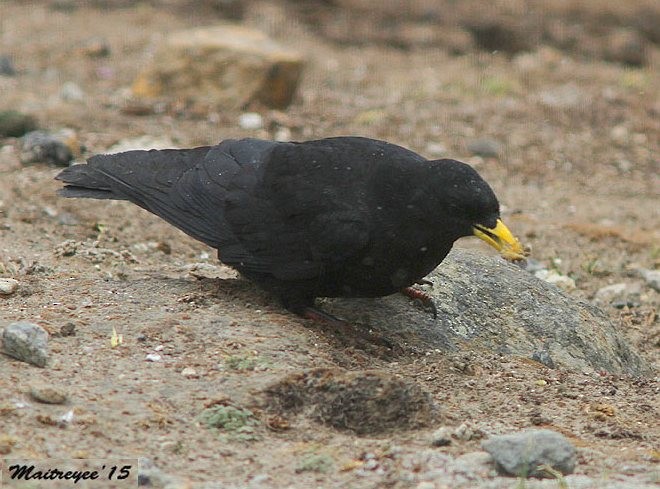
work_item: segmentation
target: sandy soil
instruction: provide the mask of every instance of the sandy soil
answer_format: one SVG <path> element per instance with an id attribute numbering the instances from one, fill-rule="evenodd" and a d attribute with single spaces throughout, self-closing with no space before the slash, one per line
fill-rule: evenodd
<path id="1" fill-rule="evenodd" d="M 21 166 L 14 148 L 17 141 L 7 138 L 0 156 L 0 275 L 20 281 L 16 294 L 0 299 L 0 327 L 19 320 L 33 321 L 51 332 L 51 362 L 45 370 L 0 357 L 0 447 L 11 457 L 149 457 L 166 472 L 192 480 L 245 484 L 257 477 L 267 487 L 410 487 L 399 475 L 406 471 L 390 447 L 406 455 L 430 447 L 430 435 L 437 426 L 467 424 L 478 434 L 437 450 L 456 455 L 479 450 L 479 436 L 543 425 L 567 435 L 580 449 L 578 472 L 595 477 L 648 473 L 658 461 L 658 383 L 652 378 L 635 379 L 600 373 L 556 371 L 525 360 L 480 352 L 453 354 L 432 351 L 376 357 L 282 310 L 275 301 L 215 262 L 214 252 L 147 213 L 126 203 L 65 201 L 55 196 L 57 169 L 43 165 Z M 127 90 L 155 43 L 167 31 L 221 21 L 206 10 L 182 9 L 174 1 L 103 10 L 67 2 L 0 2 L 0 54 L 10 54 L 19 72 L 17 77 L 0 77 L 0 109 L 16 109 L 35 115 L 44 129 L 74 128 L 85 156 L 104 151 L 119 141 L 145 135 L 185 147 L 241 136 L 271 137 L 284 126 L 295 140 L 352 133 L 387 139 L 431 156 L 442 145 L 447 155 L 473 163 L 498 192 L 507 224 L 532 248 L 533 258 L 576 279 L 575 297 L 588 298 L 606 284 L 642 281 L 635 270 L 659 266 L 658 156 L 660 112 L 657 45 L 650 45 L 648 66 L 633 68 L 545 46 L 516 55 L 475 51 L 453 57 L 440 47 L 337 43 L 316 33 L 309 23 L 293 21 L 281 3 L 251 2 L 246 9 L 244 21 L 307 53 L 310 60 L 297 100 L 285 114 L 262 110 L 268 129 L 242 130 L 237 122 L 240 112 L 215 112 L 169 101 L 158 112 L 142 116 L 126 114 Z M 274 417 L 257 402 L 263 388 L 285 374 L 313 367 L 370 369 L 415 382 L 431 394 L 439 409 L 437 420 L 426 428 L 361 437 L 327 427 L 301 416 Z M 657 366 L 660 331 L 656 314 L 658 294 L 644 284 L 638 307 L 620 310 L 603 305 L 640 352 Z M 208 429 L 198 416 L 213 405 L 243 406 L 255 413 L 254 441 Z M 28 396 L 30 386 L 43 381 L 69 393 L 68 405 L 39 404 Z M 493 138 L 503 146 L 499 159 L 471 156 L 467 144 L 478 138 Z M 90 58 L 81 47 L 97 36 L 111 48 L 109 57 Z M 75 82 L 86 94 L 81 101 L 64 101 L 59 94 L 65 82 Z M 375 455 L 383 471 L 359 476 L 367 452 Z M 56 420 L 73 409 L 74 421 L 62 428 Z M 124 337 L 121 346 L 109 346 L 113 328 Z M 67 323 L 75 325 L 75 336 L 59 334 Z M 309 465 L 310 456 L 319 456 L 330 465 Z M 477 242 L 459 244 L 491 252 Z M 160 354 L 160 362 L 146 361 L 147 354 Z"/>

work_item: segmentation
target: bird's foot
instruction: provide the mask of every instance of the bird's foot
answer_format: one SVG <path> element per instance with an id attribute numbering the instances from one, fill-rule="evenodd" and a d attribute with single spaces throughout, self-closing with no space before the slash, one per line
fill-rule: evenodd
<path id="1" fill-rule="evenodd" d="M 352 343 L 360 349 L 370 351 L 374 346 L 384 348 L 393 351 L 396 346 L 386 338 L 375 332 L 358 327 L 346 321 L 340 319 L 315 307 L 307 306 L 300 314 L 302 317 L 324 325 L 323 331 L 330 330 L 334 335 L 342 344 L 349 345 Z"/>
<path id="2" fill-rule="evenodd" d="M 437 309 L 433 300 L 431 296 L 425 292 L 411 287 L 407 287 L 403 289 L 400 292 L 413 300 L 420 303 L 424 309 L 432 313 L 435 320 L 437 317 Z"/>

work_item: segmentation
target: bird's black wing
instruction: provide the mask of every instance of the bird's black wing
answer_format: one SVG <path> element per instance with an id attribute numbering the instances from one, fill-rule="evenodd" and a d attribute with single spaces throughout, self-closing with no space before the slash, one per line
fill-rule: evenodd
<path id="1" fill-rule="evenodd" d="M 395 145 L 363 138 L 343 137 L 296 143 L 279 144 L 270 151 L 260 168 L 257 186 L 250 192 L 230 191 L 226 211 L 226 217 L 235 235 L 250 253 L 268 265 L 269 273 L 282 280 L 307 280 L 322 276 L 324 267 L 332 267 L 360 255 L 369 245 L 373 237 L 373 213 L 377 204 L 373 202 L 375 174 L 383 169 L 391 158 L 404 160 L 408 163 L 421 157 Z M 252 264 L 246 263 L 243 268 L 249 270 Z"/>

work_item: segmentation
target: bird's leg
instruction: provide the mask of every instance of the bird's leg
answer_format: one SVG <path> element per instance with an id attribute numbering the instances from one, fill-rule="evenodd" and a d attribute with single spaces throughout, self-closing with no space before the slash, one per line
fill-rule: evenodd
<path id="1" fill-rule="evenodd" d="M 322 310 L 311 306 L 309 306 L 304 308 L 300 314 L 301 317 L 315 321 L 336 326 L 341 324 L 345 324 L 346 322 Z"/>
<path id="2" fill-rule="evenodd" d="M 353 339 L 355 345 L 364 350 L 373 350 L 374 346 L 384 347 L 390 350 L 394 350 L 394 344 L 390 341 L 377 333 L 357 327 L 349 322 L 340 319 L 313 306 L 308 306 L 297 313 L 302 317 L 324 325 L 330 327 L 333 331 L 335 335 L 342 343 L 347 344 L 347 340 Z"/>
<path id="3" fill-rule="evenodd" d="M 437 309 L 431 296 L 425 292 L 411 287 L 407 287 L 403 289 L 402 288 L 401 293 L 414 300 L 421 302 L 422 306 L 426 309 L 432 312 L 434 319 L 438 318 L 437 317 Z"/>

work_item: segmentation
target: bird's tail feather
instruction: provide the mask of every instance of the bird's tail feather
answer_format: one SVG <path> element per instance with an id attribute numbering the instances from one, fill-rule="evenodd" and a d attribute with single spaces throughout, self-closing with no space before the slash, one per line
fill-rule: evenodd
<path id="1" fill-rule="evenodd" d="M 58 174 L 55 179 L 63 181 L 65 184 L 64 188 L 58 190 L 58 194 L 64 197 L 71 198 L 86 198 L 103 199 L 126 200 L 126 197 L 116 193 L 112 189 L 105 180 L 104 175 L 89 165 L 83 164 L 69 167 Z"/>

